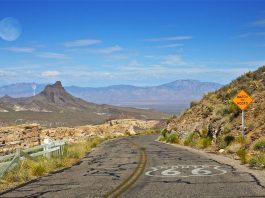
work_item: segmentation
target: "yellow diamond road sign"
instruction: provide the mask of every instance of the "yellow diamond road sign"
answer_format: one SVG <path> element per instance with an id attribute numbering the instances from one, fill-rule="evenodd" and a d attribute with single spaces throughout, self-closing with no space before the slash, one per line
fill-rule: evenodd
<path id="1" fill-rule="evenodd" d="M 251 97 L 243 90 L 241 91 L 233 98 L 233 102 L 242 110 L 246 109 L 247 106 L 253 101 Z"/>

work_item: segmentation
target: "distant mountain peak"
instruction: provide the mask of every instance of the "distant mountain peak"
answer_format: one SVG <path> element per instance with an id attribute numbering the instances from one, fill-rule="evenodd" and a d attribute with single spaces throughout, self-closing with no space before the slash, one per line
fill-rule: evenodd
<path id="1" fill-rule="evenodd" d="M 63 88 L 61 81 L 56 81 L 55 84 L 51 85 L 51 86 L 59 88 Z"/>
<path id="2" fill-rule="evenodd" d="M 53 91 L 61 91 L 65 92 L 65 90 L 63 86 L 62 85 L 61 81 L 55 81 L 57 82 L 51 85 L 47 85 L 43 91 L 42 93 L 45 93 Z"/>
<path id="3" fill-rule="evenodd" d="M 6 94 L 7 95 L 5 95 L 1 98 L 5 99 L 3 98 L 12 99 L 12 97 L 10 97 L 10 96 Z"/>
<path id="4" fill-rule="evenodd" d="M 4 95 L 4 96 L 0 98 L 0 101 L 9 101 L 13 99 L 13 98 L 7 95 Z"/>
<path id="5" fill-rule="evenodd" d="M 62 100 L 66 98 L 71 98 L 72 100 L 72 96 L 69 96 L 71 95 L 67 93 L 62 85 L 61 81 L 57 81 L 56 83 L 51 85 L 47 85 L 45 88 L 39 95 L 45 96 L 48 100 L 54 102 L 58 99 Z"/>

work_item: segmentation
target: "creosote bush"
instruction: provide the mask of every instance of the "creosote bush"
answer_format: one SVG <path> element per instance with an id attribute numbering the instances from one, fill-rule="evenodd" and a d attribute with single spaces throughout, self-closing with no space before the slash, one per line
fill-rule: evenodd
<path id="1" fill-rule="evenodd" d="M 192 146 L 194 143 L 195 132 L 191 132 L 191 134 L 190 132 L 184 140 L 184 145 L 187 146 Z"/>
<path id="2" fill-rule="evenodd" d="M 184 140 L 183 144 L 186 146 L 196 147 L 197 148 L 203 149 L 209 147 L 211 145 L 212 139 L 211 137 L 207 136 L 208 132 L 205 128 L 202 132 L 196 131 L 193 132 L 188 134 Z"/>
<path id="3" fill-rule="evenodd" d="M 165 128 L 161 130 L 160 135 L 158 139 L 160 141 L 166 141 L 166 137 L 169 132 L 166 128 Z"/>
<path id="4" fill-rule="evenodd" d="M 229 134 L 227 135 L 218 137 L 217 141 L 217 145 L 219 149 L 224 149 L 228 146 L 232 144 L 235 140 L 235 137 L 233 135 L 229 135 Z"/>
<path id="5" fill-rule="evenodd" d="M 246 164 L 247 162 L 247 152 L 245 148 L 240 148 L 242 149 L 239 149 L 236 153 L 238 157 L 239 157 L 242 164 Z"/>
<path id="6" fill-rule="evenodd" d="M 265 166 L 265 155 L 263 154 L 259 154 L 252 156 L 248 163 L 249 163 L 250 167 L 257 167 L 264 168 Z"/>
<path id="7" fill-rule="evenodd" d="M 174 133 L 170 133 L 172 134 L 167 134 L 166 137 L 166 142 L 173 143 L 179 143 L 179 140 L 176 134 Z"/>
<path id="8" fill-rule="evenodd" d="M 253 144 L 253 149 L 257 151 L 263 151 L 264 153 L 265 149 L 265 138 L 263 138 L 256 140 Z"/>
<path id="9" fill-rule="evenodd" d="M 165 141 L 171 143 L 179 143 L 179 138 L 178 138 L 176 133 L 171 133 L 166 129 L 162 129 L 160 133 L 160 135 L 158 139 L 160 141 Z"/>
<path id="10" fill-rule="evenodd" d="M 197 145 L 199 149 L 200 148 L 203 149 L 209 147 L 211 145 L 212 139 L 213 138 L 207 137 L 201 137 L 203 138 L 199 138 Z"/>

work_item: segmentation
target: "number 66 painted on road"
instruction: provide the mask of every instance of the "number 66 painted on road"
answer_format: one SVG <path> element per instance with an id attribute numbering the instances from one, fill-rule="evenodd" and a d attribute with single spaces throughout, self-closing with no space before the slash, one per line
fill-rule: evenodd
<path id="1" fill-rule="evenodd" d="M 151 170 L 145 173 L 146 176 L 161 177 L 183 177 L 202 176 L 210 176 L 221 175 L 227 173 L 227 171 L 222 169 L 221 168 L 220 166 L 206 165 L 178 165 L 176 166 L 165 166 L 151 167 Z"/>

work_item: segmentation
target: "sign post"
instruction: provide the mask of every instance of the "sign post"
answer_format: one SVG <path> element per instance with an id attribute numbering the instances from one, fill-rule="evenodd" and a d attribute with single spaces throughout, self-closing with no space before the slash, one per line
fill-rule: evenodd
<path id="1" fill-rule="evenodd" d="M 244 127 L 245 129 L 244 118 L 245 115 L 244 111 L 251 102 L 252 104 L 253 99 L 243 90 L 242 90 L 233 98 L 233 102 L 242 110 L 242 136 L 246 135 L 245 134 Z"/>

